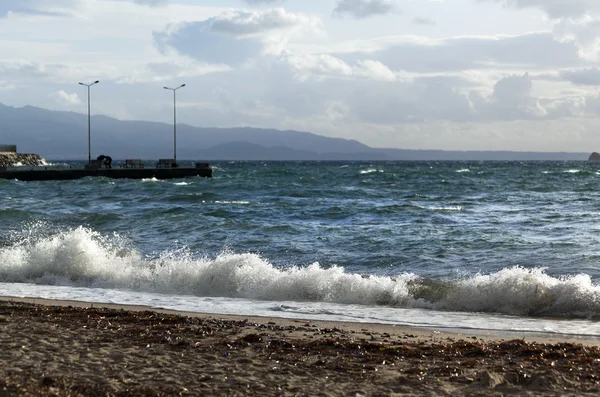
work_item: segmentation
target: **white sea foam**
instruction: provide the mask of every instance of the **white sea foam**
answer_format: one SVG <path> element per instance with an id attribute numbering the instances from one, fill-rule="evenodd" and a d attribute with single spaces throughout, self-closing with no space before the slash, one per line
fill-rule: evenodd
<path id="1" fill-rule="evenodd" d="M 384 171 L 385 170 L 371 169 L 366 169 L 368 170 L 364 170 L 360 171 L 360 174 L 365 174 L 378 173 L 376 172 L 383 173 Z"/>
<path id="2" fill-rule="evenodd" d="M 67 166 L 67 164 L 65 163 L 49 163 L 46 159 L 42 158 L 40 164 L 42 166 L 57 166 L 55 165 Z M 31 167 L 31 165 L 25 165 L 21 162 L 16 162 L 18 163 L 13 164 L 13 167 Z"/>
<path id="3" fill-rule="evenodd" d="M 46 159 L 42 158 L 41 163 L 42 166 L 55 166 L 68 167 L 69 165 L 69 164 L 62 162 L 56 163 L 48 162 Z"/>
<path id="4" fill-rule="evenodd" d="M 304 266 L 281 268 L 257 254 L 224 252 L 214 258 L 202 257 L 185 249 L 164 252 L 157 257 L 149 258 L 140 254 L 128 240 L 118 235 L 106 236 L 84 227 L 54 232 L 50 232 L 41 228 L 26 231 L 7 246 L 0 248 L 0 282 L 118 289 L 145 292 L 206 297 L 240 298 L 280 302 L 295 301 L 374 305 L 402 308 L 423 308 L 453 311 L 499 313 L 525 316 L 532 315 L 546 315 L 564 317 L 600 316 L 600 286 L 584 274 L 556 278 L 546 274 L 543 269 L 507 268 L 491 274 L 464 275 L 453 280 L 423 279 L 414 274 L 405 273 L 392 277 L 372 275 L 368 277 L 347 272 L 341 267 L 324 268 L 317 263 Z"/>
<path id="5" fill-rule="evenodd" d="M 470 169 L 462 169 L 455 171 L 458 173 L 462 173 L 471 172 Z"/>
<path id="6" fill-rule="evenodd" d="M 446 296 L 432 306 L 436 308 L 475 312 L 494 312 L 518 315 L 530 315 L 585 316 L 600 314 L 600 285 L 594 283 L 588 275 L 582 274 L 557 278 L 549 275 L 542 268 L 527 269 L 520 267 L 504 268 L 494 274 L 467 277 L 450 285 Z"/>
<path id="7" fill-rule="evenodd" d="M 156 259 L 143 258 L 135 249 L 130 249 L 126 240 L 118 236 L 107 238 L 82 226 L 47 237 L 28 239 L 12 246 L 0 249 L 0 282 L 30 282 L 40 284 L 93 287 L 125 288 L 151 292 L 189 294 L 201 296 L 240 297 L 250 299 L 329 301 L 355 303 L 397 300 L 406 297 L 405 284 L 392 281 L 388 278 L 373 277 L 366 279 L 357 274 L 348 274 L 340 267 L 325 269 L 316 264 L 303 268 L 279 269 L 263 258 L 255 254 L 243 254 L 223 253 L 215 258 L 199 258 L 184 250 L 164 252 Z"/>
<path id="8" fill-rule="evenodd" d="M 184 186 L 191 185 L 191 183 L 185 182 L 178 182 L 174 183 L 174 185 L 179 186 Z"/>
<path id="9" fill-rule="evenodd" d="M 146 183 L 150 182 L 151 183 L 163 183 L 167 181 L 157 179 L 156 177 L 151 177 L 153 178 L 144 178 L 143 177 L 142 182 Z"/>
<path id="10" fill-rule="evenodd" d="M 418 208 L 434 211 L 462 211 L 464 207 L 460 206 L 432 206 L 428 207 L 417 205 Z"/>
<path id="11" fill-rule="evenodd" d="M 567 170 L 564 172 L 569 173 L 578 173 L 582 171 L 578 169 L 569 169 L 571 170 Z"/>

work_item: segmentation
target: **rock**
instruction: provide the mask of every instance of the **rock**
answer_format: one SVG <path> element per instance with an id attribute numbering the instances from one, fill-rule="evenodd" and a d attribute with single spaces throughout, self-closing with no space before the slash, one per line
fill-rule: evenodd
<path id="1" fill-rule="evenodd" d="M 596 152 L 593 152 L 590 156 L 588 160 L 589 161 L 600 162 L 600 153 Z"/>
<path id="2" fill-rule="evenodd" d="M 40 155 L 36 154 L 14 153 L 0 153 L 0 168 L 4 168 L 17 165 L 30 166 L 40 166 L 44 164 L 44 159 Z"/>

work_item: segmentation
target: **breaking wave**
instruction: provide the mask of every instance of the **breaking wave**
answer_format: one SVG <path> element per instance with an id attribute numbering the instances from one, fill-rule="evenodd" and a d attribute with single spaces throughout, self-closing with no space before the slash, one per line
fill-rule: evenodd
<path id="1" fill-rule="evenodd" d="M 279 267 L 257 254 L 224 252 L 213 258 L 199 256 L 187 249 L 176 249 L 149 256 L 141 254 L 128 239 L 117 234 L 108 237 L 86 227 L 49 231 L 46 227 L 34 228 L 15 235 L 0 236 L 0 281 L 81 287 L 122 289 L 169 294 L 240 298 L 274 301 L 305 301 L 373 305 L 455 311 L 499 313 L 526 316 L 579 317 L 597 319 L 600 314 L 600 285 L 585 274 L 557 277 L 548 274 L 541 268 L 510 267 L 490 274 L 458 275 L 452 279 L 441 280 L 424 278 L 412 273 L 399 274 L 393 277 L 347 273 L 341 266 L 325 268 L 315 262 L 307 266 Z"/>

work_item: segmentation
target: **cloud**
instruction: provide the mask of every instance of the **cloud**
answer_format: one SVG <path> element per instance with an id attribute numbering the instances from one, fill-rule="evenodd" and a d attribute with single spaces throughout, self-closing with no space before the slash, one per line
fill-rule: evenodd
<path id="1" fill-rule="evenodd" d="M 308 54 L 284 53 L 279 59 L 293 70 L 295 78 L 302 80 L 313 78 L 319 79 L 326 78 L 346 78 L 365 79 L 379 81 L 394 81 L 398 79 L 398 75 L 381 62 L 370 59 L 364 59 L 358 60 L 353 64 L 349 64 L 338 58 L 327 54 Z"/>
<path id="2" fill-rule="evenodd" d="M 5 17 L 11 13 L 56 16 L 67 15 L 80 4 L 78 0 L 51 0 L 47 1 L 41 0 L 2 0 L 0 3 L 0 17 Z"/>
<path id="3" fill-rule="evenodd" d="M 351 63 L 357 60 L 366 58 L 378 60 L 393 70 L 404 70 L 417 73 L 448 73 L 467 70 L 507 68 L 511 69 L 542 68 L 562 68 L 584 66 L 585 62 L 580 58 L 577 46 L 572 41 L 558 42 L 551 33 L 533 33 L 516 36 L 486 37 L 460 37 L 441 40 L 428 40 L 402 37 L 390 38 L 380 41 L 375 40 L 355 44 L 355 50 L 350 48 L 336 55 L 341 59 Z"/>
<path id="4" fill-rule="evenodd" d="M 600 85 L 600 69 L 596 67 L 591 68 L 576 70 L 569 70 L 561 72 L 560 75 L 562 78 L 576 85 Z"/>
<path id="5" fill-rule="evenodd" d="M 282 2 L 286 0 L 242 0 L 246 3 L 251 5 L 270 4 L 282 3 Z"/>
<path id="6" fill-rule="evenodd" d="M 577 48 L 573 42 L 556 41 L 551 33 L 535 33 L 517 36 L 461 37 L 439 40 L 403 36 L 361 42 L 345 43 L 337 48 L 322 47 L 322 52 L 313 52 L 320 47 L 295 47 L 269 57 L 255 56 L 252 66 L 230 72 L 210 75 L 211 85 L 220 89 L 208 91 L 220 93 L 217 98 L 205 98 L 202 103 L 219 107 L 223 119 L 239 120 L 239 124 L 253 125 L 268 122 L 281 128 L 303 128 L 318 131 L 334 131 L 341 126 L 376 126 L 383 129 L 394 126 L 421 125 L 428 123 L 507 123 L 522 120 L 551 120 L 583 114 L 590 106 L 582 93 L 573 96 L 557 95 L 547 98 L 534 96 L 534 81 L 558 83 L 558 78 L 542 80 L 539 76 L 560 68 L 578 70 L 587 63 L 579 57 Z M 264 24 L 232 24 L 228 20 L 219 29 L 219 34 L 227 33 L 236 39 L 261 39 L 272 31 L 255 28 Z"/>
<path id="7" fill-rule="evenodd" d="M 597 116 L 600 115 L 600 94 L 597 94 L 586 98 L 584 106 L 585 106 L 585 112 L 588 114 Z"/>
<path id="8" fill-rule="evenodd" d="M 270 87 L 263 90 L 262 103 L 278 109 L 275 113 L 289 117 L 293 116 L 313 120 L 320 117 L 330 117 L 333 104 L 335 109 L 346 109 L 342 112 L 334 112 L 336 123 L 348 123 L 358 125 L 372 124 L 383 127 L 396 125 L 421 124 L 431 122 L 476 123 L 509 122 L 520 120 L 537 120 L 554 119 L 581 114 L 586 100 L 580 95 L 571 97 L 539 98 L 533 95 L 534 78 L 528 73 L 506 75 L 493 82 L 492 92 L 487 93 L 488 85 L 483 81 L 472 81 L 464 77 L 440 75 L 436 77 L 410 77 L 403 73 L 395 72 L 386 65 L 378 61 L 370 60 L 350 64 L 330 55 L 304 56 L 293 54 L 280 61 L 278 69 L 269 69 L 267 83 Z M 264 77 L 256 80 L 265 83 Z"/>
<path id="9" fill-rule="evenodd" d="M 212 20 L 202 22 L 185 22 L 170 27 L 166 32 L 154 32 L 154 40 L 159 50 L 165 54 L 171 49 L 182 55 L 189 56 L 204 62 L 216 64 L 238 65 L 257 55 L 262 51 L 263 44 L 261 39 L 253 37 L 241 37 L 231 34 L 223 34 L 213 29 Z"/>
<path id="10" fill-rule="evenodd" d="M 565 42 L 571 42 L 578 48 L 578 52 L 580 56 L 588 60 L 596 61 L 600 61 L 600 1 L 594 0 L 478 0 L 481 2 L 495 2 L 518 8 L 530 8 L 534 7 L 542 10 L 552 19 L 554 19 L 554 26 L 552 32 L 557 41 Z"/>
<path id="11" fill-rule="evenodd" d="M 116 78 L 116 82 L 126 84 L 170 81 L 185 78 L 187 79 L 213 73 L 230 71 L 231 69 L 224 65 L 213 65 L 199 62 L 187 57 L 171 57 L 163 61 L 157 62 L 151 62 L 145 65 L 128 70 L 126 74 Z"/>
<path id="12" fill-rule="evenodd" d="M 436 22 L 434 20 L 424 17 L 417 17 L 413 19 L 413 23 L 419 25 L 432 26 L 436 25 Z"/>
<path id="13" fill-rule="evenodd" d="M 174 49 L 177 53 L 189 56 L 207 63 L 233 65 L 238 65 L 261 54 L 280 51 L 289 38 L 298 32 L 308 31 L 315 32 L 321 28 L 321 21 L 316 18 L 287 12 L 283 9 L 278 8 L 264 11 L 230 10 L 218 16 L 201 21 L 181 23 L 169 26 L 165 31 L 154 33 L 154 39 L 158 49 L 164 53 Z"/>
<path id="14" fill-rule="evenodd" d="M 235 10 L 227 12 L 216 18 L 211 18 L 211 29 L 216 32 L 241 36 L 248 35 L 256 35 L 269 32 L 294 28 L 308 21 L 307 18 L 298 14 L 290 13 L 281 8 L 267 10 L 263 12 L 257 12 L 241 10 Z"/>
<path id="15" fill-rule="evenodd" d="M 72 15 L 74 10 L 85 4 L 83 0 L 0 0 L 0 18 L 9 15 L 9 13 L 21 14 L 55 16 L 59 16 Z M 137 4 L 150 7 L 163 6 L 169 4 L 170 0 L 126 0 Z"/>
<path id="16" fill-rule="evenodd" d="M 338 0 L 337 5 L 333 12 L 333 15 L 340 17 L 348 15 L 358 19 L 362 19 L 379 15 L 387 15 L 395 10 L 395 5 L 387 0 Z"/>
<path id="17" fill-rule="evenodd" d="M 48 96 L 58 103 L 62 105 L 70 106 L 75 105 L 82 103 L 82 102 L 77 93 L 69 94 L 62 90 L 57 91 L 50 94 Z"/>
<path id="18" fill-rule="evenodd" d="M 538 8 L 544 11 L 549 17 L 554 19 L 565 18 L 577 18 L 585 15 L 589 13 L 600 11 L 600 3 L 596 0 L 478 0 L 481 2 L 492 2 L 501 3 L 511 7 L 520 8 Z"/>
<path id="19" fill-rule="evenodd" d="M 590 17 L 586 17 L 578 20 L 563 19 L 556 23 L 553 30 L 553 33 L 557 40 L 564 42 L 572 42 L 577 46 L 579 55 L 586 60 L 595 61 L 600 60 L 600 19 Z"/>
<path id="20" fill-rule="evenodd" d="M 523 120 L 553 120 L 582 114 L 585 110 L 587 99 L 581 95 L 561 98 L 540 98 L 533 96 L 533 79 L 528 73 L 521 75 L 511 75 L 503 77 L 495 83 L 491 94 L 485 95 L 478 90 L 465 91 L 454 87 L 447 82 L 419 80 L 382 85 L 372 84 L 368 87 L 364 86 L 350 98 L 351 112 L 359 118 L 356 122 L 383 125 L 414 124 L 425 124 L 430 122 L 483 123 L 513 122 Z"/>
<path id="21" fill-rule="evenodd" d="M 152 7 L 163 6 L 169 3 L 169 0 L 134 0 L 135 3 L 138 4 Z"/>
<path id="22" fill-rule="evenodd" d="M 491 94 L 483 94 L 480 86 L 483 82 L 475 82 L 455 76 L 411 77 L 404 72 L 397 72 L 378 60 L 366 59 L 348 63 L 329 54 L 312 55 L 292 53 L 280 58 L 275 68 L 268 68 L 268 78 L 255 79 L 269 86 L 262 89 L 261 102 L 278 110 L 274 113 L 289 117 L 305 118 L 310 120 L 321 117 L 331 119 L 330 115 L 335 114 L 336 123 L 372 124 L 382 126 L 440 121 L 457 122 L 480 122 L 541 119 L 550 115 L 551 109 L 546 110 L 532 94 L 533 78 L 528 74 L 506 76 L 497 81 Z M 228 91 L 234 91 L 233 87 L 227 87 Z"/>
<path id="23" fill-rule="evenodd" d="M 351 113 L 357 117 L 356 123 L 368 123 L 378 125 L 388 125 L 422 123 L 438 120 L 449 120 L 457 122 L 462 122 L 472 119 L 472 111 L 467 96 L 456 89 L 446 84 L 423 83 L 418 81 L 399 81 L 392 83 L 379 82 L 366 85 L 362 84 L 355 88 L 349 99 Z"/>
<path id="24" fill-rule="evenodd" d="M 475 108 L 483 119 L 492 120 L 519 120 L 537 118 L 545 116 L 548 113 L 540 105 L 538 100 L 531 95 L 533 86 L 532 77 L 527 73 L 521 76 L 515 75 L 508 76 L 503 78 L 496 83 L 492 94 L 484 100 L 477 100 L 473 94 L 471 98 L 476 104 Z"/>
<path id="25" fill-rule="evenodd" d="M 38 79 L 45 78 L 65 70 L 67 66 L 60 64 L 46 64 L 34 61 L 16 60 L 10 61 L 0 60 L 0 75 L 16 80 Z"/>
<path id="26" fill-rule="evenodd" d="M 398 78 L 396 74 L 385 65 L 377 60 L 372 60 L 369 59 L 365 60 L 359 60 L 357 63 L 357 67 L 358 69 L 355 73 L 356 75 L 382 81 L 394 81 Z"/>

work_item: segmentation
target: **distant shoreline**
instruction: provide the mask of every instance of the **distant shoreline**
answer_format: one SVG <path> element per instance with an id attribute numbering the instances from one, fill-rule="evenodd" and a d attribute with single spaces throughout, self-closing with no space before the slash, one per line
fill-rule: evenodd
<path id="1" fill-rule="evenodd" d="M 211 159 L 201 158 L 212 164 L 215 162 L 278 162 L 282 163 L 309 162 L 340 163 L 347 162 L 366 163 L 370 162 L 377 163 L 402 162 L 410 163 L 425 162 L 436 162 L 461 163 L 469 162 L 473 163 L 498 162 L 504 162 L 508 163 L 515 162 L 557 162 L 564 163 L 566 162 L 598 164 L 600 161 L 592 161 L 585 159 L 573 159 L 569 160 L 561 159 L 470 159 L 396 159 L 392 160 L 388 159 L 337 159 L 331 160 L 297 159 L 241 159 L 225 158 Z M 75 159 L 54 157 L 50 157 L 46 159 L 50 168 L 54 163 L 69 162 L 87 163 L 87 159 Z M 192 159 L 180 159 L 179 164 L 188 163 L 191 165 L 199 160 Z M 119 166 L 126 159 L 113 158 L 113 166 Z M 142 161 L 147 162 L 155 162 L 157 159 L 149 158 L 143 158 Z"/>
<path id="2" fill-rule="evenodd" d="M 301 161 L 415 161 L 568 161 L 587 160 L 592 152 L 481 150 L 406 149 L 371 147 L 355 139 L 335 138 L 304 131 L 243 127 L 218 128 L 212 127 L 198 127 L 186 124 L 177 124 L 177 158 L 204 161 L 226 160 L 233 161 L 274 161 L 278 160 Z M 16 108 L 0 104 L 5 127 L 0 132 L 0 141 L 15 143 L 29 152 L 40 153 L 46 158 L 87 157 L 88 118 L 85 114 L 55 111 L 29 106 Z M 92 145 L 91 150 L 93 158 L 102 153 L 109 155 L 114 159 L 136 158 L 149 159 L 163 158 L 173 151 L 173 142 L 165 137 L 165 131 L 171 131 L 172 125 L 167 123 L 136 121 L 124 121 L 105 116 L 91 116 Z M 427 141 L 428 146 L 436 146 L 436 141 Z M 44 134 L 40 134 L 40 125 L 44 125 Z M 13 142 L 15 135 L 18 130 L 18 142 Z"/>

